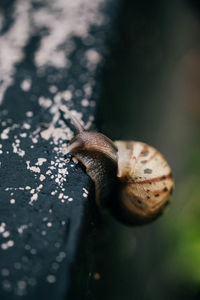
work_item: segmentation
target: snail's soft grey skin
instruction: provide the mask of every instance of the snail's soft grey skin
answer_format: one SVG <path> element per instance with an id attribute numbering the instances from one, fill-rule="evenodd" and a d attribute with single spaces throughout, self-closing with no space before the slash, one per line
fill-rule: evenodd
<path id="1" fill-rule="evenodd" d="M 96 201 L 98 205 L 106 205 L 106 202 L 109 196 L 114 183 L 116 179 L 117 167 L 117 149 L 110 139 L 100 133 L 96 132 L 86 131 L 81 131 L 73 138 L 68 147 L 68 151 L 73 155 L 85 166 L 87 174 L 89 175 L 95 184 L 95 191 Z"/>
<path id="2" fill-rule="evenodd" d="M 118 141 L 114 142 L 101 133 L 84 130 L 78 121 L 63 105 L 60 110 L 66 111 L 78 132 L 76 136 L 71 141 L 68 147 L 68 151 L 73 155 L 85 166 L 87 174 L 91 177 L 95 184 L 96 201 L 98 205 L 107 206 L 110 210 L 117 218 L 127 224 L 144 224 L 151 221 L 161 214 L 164 208 L 169 202 L 170 195 L 174 185 L 169 165 L 163 156 L 154 148 L 142 142 L 130 141 Z"/>

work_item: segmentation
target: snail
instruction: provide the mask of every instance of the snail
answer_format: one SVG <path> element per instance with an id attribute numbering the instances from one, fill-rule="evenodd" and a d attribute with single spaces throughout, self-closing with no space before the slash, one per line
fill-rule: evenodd
<path id="1" fill-rule="evenodd" d="M 61 106 L 60 110 L 68 115 L 76 129 L 77 133 L 69 143 L 67 151 L 77 158 L 85 167 L 87 173 L 91 178 L 95 185 L 95 195 L 97 205 L 108 208 L 113 215 L 119 220 L 126 224 L 131 225 L 145 224 L 153 220 L 161 214 L 166 206 L 169 202 L 170 196 L 174 185 L 170 167 L 162 154 L 153 147 L 142 142 L 134 141 L 116 141 L 114 142 L 104 135 L 98 132 L 85 130 L 80 123 L 68 110 L 65 106 Z"/>

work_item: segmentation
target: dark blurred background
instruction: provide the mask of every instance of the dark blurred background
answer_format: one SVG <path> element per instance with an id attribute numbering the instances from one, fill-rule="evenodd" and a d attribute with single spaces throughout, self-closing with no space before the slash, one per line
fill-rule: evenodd
<path id="1" fill-rule="evenodd" d="M 156 147 L 164 154 L 172 168 L 176 186 L 173 196 L 172 203 L 164 215 L 152 224 L 141 227 L 132 228 L 123 226 L 107 216 L 98 229 L 95 247 L 96 258 L 96 274 L 94 279 L 93 288 L 96 299 L 139 300 L 154 300 L 200 299 L 200 138 L 200 1 L 140 1 L 126 0 L 121 10 L 119 24 L 110 55 L 106 62 L 106 76 L 99 116 L 102 121 L 102 131 L 112 139 L 132 139 L 144 141 Z"/>

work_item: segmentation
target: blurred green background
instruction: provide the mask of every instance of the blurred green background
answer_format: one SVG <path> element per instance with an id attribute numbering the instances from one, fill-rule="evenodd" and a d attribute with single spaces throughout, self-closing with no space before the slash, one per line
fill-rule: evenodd
<path id="1" fill-rule="evenodd" d="M 172 198 L 172 203 L 167 211 L 157 220 L 153 223 L 145 226 L 132 228 L 121 225 L 112 218 L 106 216 L 98 230 L 95 244 L 96 262 L 93 288 L 95 299 L 116 300 L 200 299 L 200 3 L 196 1 L 142 1 L 126 0 L 122 8 L 119 19 L 119 27 L 116 31 L 115 41 L 112 45 L 112 52 L 106 64 L 107 69 L 103 96 L 100 111 L 103 127 L 101 131 L 113 139 L 133 139 L 143 141 L 157 148 L 164 154 L 172 168 L 176 186 Z"/>

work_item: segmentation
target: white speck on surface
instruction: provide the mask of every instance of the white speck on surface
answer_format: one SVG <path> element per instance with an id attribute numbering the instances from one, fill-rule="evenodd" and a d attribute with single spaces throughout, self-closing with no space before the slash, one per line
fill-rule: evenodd
<path id="1" fill-rule="evenodd" d="M 88 49 L 90 50 L 86 51 L 86 57 L 90 63 L 95 64 L 93 65 L 97 65 L 102 59 L 101 55 L 95 50 L 93 49 Z"/>
<path id="2" fill-rule="evenodd" d="M 56 281 L 56 277 L 55 276 L 50 274 L 51 275 L 48 275 L 46 279 L 48 283 L 55 283 Z"/>
<path id="3" fill-rule="evenodd" d="M 31 127 L 30 124 L 26 123 L 25 122 L 22 126 L 22 129 L 27 129 L 28 131 Z"/>
<path id="4" fill-rule="evenodd" d="M 52 227 L 52 222 L 47 222 L 47 227 Z"/>
<path id="5" fill-rule="evenodd" d="M 89 101 L 87 99 L 83 99 L 81 102 L 81 104 L 84 108 L 85 107 L 89 106 Z"/>
<path id="6" fill-rule="evenodd" d="M 38 167 L 33 166 L 29 168 L 31 169 L 30 170 L 36 173 L 40 173 L 40 168 Z"/>
<path id="7" fill-rule="evenodd" d="M 37 142 L 38 144 L 38 139 L 36 138 L 32 138 L 32 142 L 36 144 Z"/>
<path id="8" fill-rule="evenodd" d="M 1 246 L 2 251 L 3 250 L 7 250 L 8 247 L 6 243 L 2 243 Z"/>
<path id="9" fill-rule="evenodd" d="M 64 194 L 62 193 L 60 193 L 58 197 L 58 199 L 62 199 L 62 198 Z"/>
<path id="10" fill-rule="evenodd" d="M 18 288 L 21 289 L 25 289 L 26 287 L 26 282 L 22 280 L 21 280 L 17 282 Z"/>
<path id="11" fill-rule="evenodd" d="M 20 140 L 18 139 L 17 138 L 13 144 L 12 142 L 13 152 L 14 153 L 15 153 L 21 157 L 23 157 L 25 155 L 25 151 L 20 148 Z"/>
<path id="12" fill-rule="evenodd" d="M 30 90 L 32 82 L 30 78 L 26 79 L 25 79 L 21 82 L 21 86 L 20 84 L 22 90 L 26 92 Z"/>
<path id="13" fill-rule="evenodd" d="M 37 165 L 42 166 L 45 161 L 46 163 L 47 159 L 45 158 L 38 158 L 38 160 L 36 164 Z"/>
<path id="14" fill-rule="evenodd" d="M 69 174 L 68 173 L 67 168 L 60 168 L 62 169 L 58 169 L 58 171 L 60 174 L 58 175 L 61 175 L 60 178 L 62 177 L 63 174 L 64 176 Z"/>
<path id="15" fill-rule="evenodd" d="M 3 232 L 2 236 L 5 238 L 9 237 L 10 236 L 10 232 L 8 231 L 4 231 L 6 232 Z"/>
<path id="16" fill-rule="evenodd" d="M 14 241 L 12 240 L 7 241 L 6 243 L 2 243 L 1 246 L 2 250 L 7 250 L 9 248 L 14 246 Z"/>
<path id="17" fill-rule="evenodd" d="M 31 248 L 31 246 L 27 244 L 26 246 L 25 244 L 25 249 L 28 250 L 32 249 Z"/>
<path id="18" fill-rule="evenodd" d="M 37 193 L 33 194 L 33 195 L 30 199 L 29 204 L 31 204 L 32 205 L 34 201 L 36 201 L 38 198 L 38 194 Z"/>
<path id="19" fill-rule="evenodd" d="M 53 94 L 57 92 L 58 88 L 54 85 L 53 85 L 49 87 L 49 91 Z"/>
<path id="20" fill-rule="evenodd" d="M 25 138 L 27 137 L 27 133 L 20 133 L 20 137 Z"/>
<path id="21" fill-rule="evenodd" d="M 23 296 L 25 294 L 27 285 L 26 281 L 22 280 L 19 280 L 17 283 L 16 294 L 19 296 Z"/>
<path id="22" fill-rule="evenodd" d="M 61 251 L 57 257 L 56 256 L 56 261 L 60 263 L 60 261 L 61 263 L 66 256 L 66 253 L 62 251 Z"/>
<path id="23" fill-rule="evenodd" d="M 13 191 L 20 190 L 24 190 L 24 187 L 8 187 L 4 189 L 6 190 L 4 191 L 8 191 L 15 190 Z M 13 193 L 12 194 L 13 196 Z"/>
<path id="24" fill-rule="evenodd" d="M 59 178 L 57 178 L 56 177 L 55 182 L 59 184 L 60 180 L 59 182 Z"/>
<path id="25" fill-rule="evenodd" d="M 43 187 L 43 185 L 41 183 L 36 189 L 39 193 L 40 191 Z"/>
<path id="26" fill-rule="evenodd" d="M 33 116 L 33 112 L 31 111 L 27 111 L 26 114 L 27 117 L 32 117 Z"/>
<path id="27" fill-rule="evenodd" d="M 2 140 L 10 138 L 9 137 L 9 135 L 10 131 L 14 129 L 19 127 L 19 125 L 15 124 L 14 124 L 10 127 L 8 127 L 3 130 L 1 134 L 1 138 Z"/>
<path id="28" fill-rule="evenodd" d="M 43 96 L 39 97 L 38 101 L 39 101 L 40 106 L 46 109 L 48 109 L 52 104 L 52 100 L 48 98 L 42 97 Z"/>
<path id="29" fill-rule="evenodd" d="M 33 255 L 37 254 L 37 250 L 36 249 L 32 249 L 31 248 L 30 253 Z"/>
<path id="30" fill-rule="evenodd" d="M 1 223 L 0 228 L 0 233 L 3 233 L 5 230 L 5 223 Z"/>
<path id="31" fill-rule="evenodd" d="M 64 91 L 62 92 L 62 96 L 65 101 L 68 101 L 72 99 L 72 92 L 69 90 Z"/>
<path id="32" fill-rule="evenodd" d="M 15 204 L 15 199 L 10 199 L 10 203 L 13 204 Z"/>
<path id="33" fill-rule="evenodd" d="M 84 89 L 85 95 L 89 97 L 90 96 L 92 92 L 92 88 L 91 84 L 88 83 L 84 85 Z"/>
<path id="34" fill-rule="evenodd" d="M 57 168 L 54 166 L 50 166 L 49 169 L 51 169 L 48 171 L 52 172 L 50 170 L 55 170 Z"/>
<path id="35" fill-rule="evenodd" d="M 40 168 L 35 166 L 30 166 L 30 161 L 26 161 L 27 169 L 32 171 L 36 173 L 40 173 Z"/>
<path id="36" fill-rule="evenodd" d="M 23 231 L 28 228 L 28 225 L 24 224 L 20 226 L 17 228 L 17 230 L 19 234 L 23 234 Z"/>
<path id="37" fill-rule="evenodd" d="M 59 255 L 61 258 L 65 258 L 66 257 L 66 253 L 62 251 L 59 253 Z"/>
<path id="38" fill-rule="evenodd" d="M 57 190 L 53 191 L 52 190 L 51 195 L 54 196 L 57 192 Z"/>
<path id="39" fill-rule="evenodd" d="M 40 181 L 44 181 L 46 177 L 42 174 L 40 176 Z"/>

